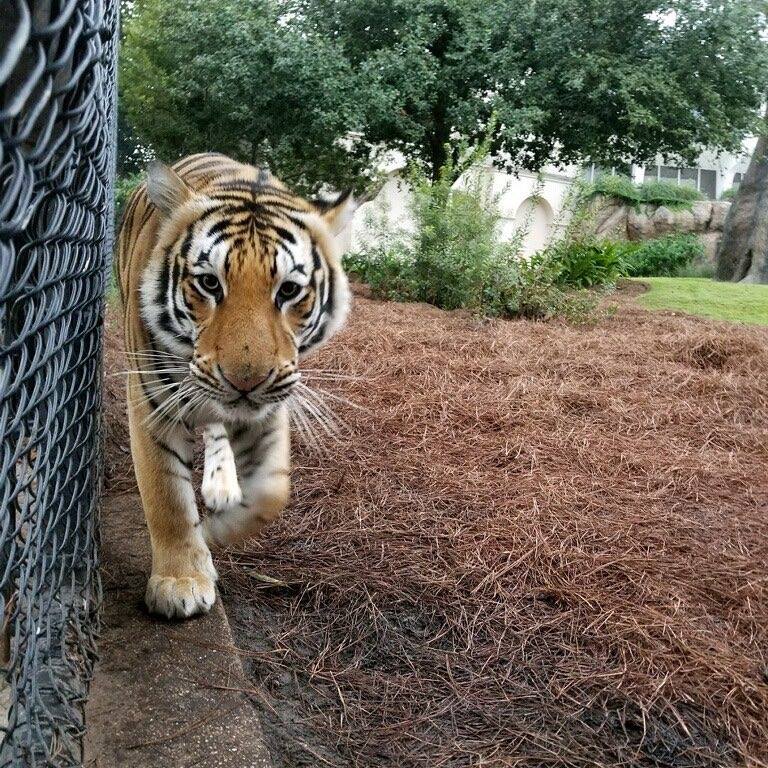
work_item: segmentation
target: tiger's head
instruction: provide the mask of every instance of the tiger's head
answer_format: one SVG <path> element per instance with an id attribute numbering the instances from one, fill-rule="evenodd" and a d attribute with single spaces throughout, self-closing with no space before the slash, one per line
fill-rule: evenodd
<path id="1" fill-rule="evenodd" d="M 241 178 L 213 181 L 198 192 L 166 165 L 154 163 L 148 171 L 147 196 L 160 216 L 158 239 L 141 283 L 142 316 L 153 336 L 166 350 L 189 361 L 190 380 L 209 396 L 208 403 L 217 418 L 228 420 L 253 420 L 287 397 L 300 378 L 299 359 L 329 339 L 345 323 L 351 298 L 346 278 L 341 266 L 334 237 L 350 219 L 356 205 L 349 194 L 327 204 L 308 201 L 293 194 L 267 171 L 244 167 L 253 173 Z"/>

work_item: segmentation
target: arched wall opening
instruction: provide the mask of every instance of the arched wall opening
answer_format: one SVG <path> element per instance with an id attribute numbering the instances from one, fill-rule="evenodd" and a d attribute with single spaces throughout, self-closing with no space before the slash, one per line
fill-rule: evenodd
<path id="1" fill-rule="evenodd" d="M 554 216 L 552 207 L 547 200 L 539 196 L 529 196 L 519 205 L 514 218 L 514 228 L 517 233 L 522 229 L 526 231 L 523 239 L 522 250 L 525 255 L 532 254 L 546 246 L 551 235 Z"/>

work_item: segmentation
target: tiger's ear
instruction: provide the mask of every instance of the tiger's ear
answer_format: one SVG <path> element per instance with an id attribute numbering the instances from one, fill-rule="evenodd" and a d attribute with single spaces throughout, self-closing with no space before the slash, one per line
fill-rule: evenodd
<path id="1" fill-rule="evenodd" d="M 154 161 L 147 167 L 147 194 L 150 201 L 163 215 L 167 216 L 188 201 L 194 193 L 190 188 L 173 169 L 158 161 Z"/>
<path id="2" fill-rule="evenodd" d="M 341 193 L 335 200 L 315 200 L 314 203 L 321 216 L 328 226 L 332 234 L 336 235 L 340 232 L 350 223 L 355 212 L 359 206 L 351 191 L 347 191 Z"/>

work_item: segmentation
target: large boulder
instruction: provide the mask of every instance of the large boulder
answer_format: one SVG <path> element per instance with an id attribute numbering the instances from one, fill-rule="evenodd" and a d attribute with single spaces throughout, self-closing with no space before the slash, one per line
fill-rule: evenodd
<path id="1" fill-rule="evenodd" d="M 712 217 L 712 210 L 713 206 L 712 201 L 707 200 L 705 201 L 696 201 L 693 203 L 691 212 L 695 221 L 696 232 L 705 232 L 709 227 L 710 221 Z"/>
<path id="2" fill-rule="evenodd" d="M 675 231 L 676 217 L 674 212 L 665 206 L 658 206 L 651 216 L 651 220 L 654 227 L 656 236 L 663 235 Z"/>
<path id="3" fill-rule="evenodd" d="M 626 238 L 627 234 L 627 206 L 616 203 L 605 205 L 598 209 L 595 215 L 594 226 L 594 231 L 597 236 L 603 238 L 611 238 L 615 237 Z"/>
<path id="4" fill-rule="evenodd" d="M 709 224 L 709 230 L 722 231 L 723 229 L 726 217 L 731 206 L 731 203 L 727 201 L 717 201 L 712 203 L 712 215 Z"/>
<path id="5" fill-rule="evenodd" d="M 629 208 L 627 216 L 627 235 L 630 240 L 637 241 L 649 239 L 654 237 L 655 227 L 644 206 L 636 208 Z"/>
<path id="6" fill-rule="evenodd" d="M 693 233 L 698 231 L 695 215 L 692 211 L 683 209 L 674 212 L 674 222 L 672 227 L 675 232 L 686 233 Z"/>

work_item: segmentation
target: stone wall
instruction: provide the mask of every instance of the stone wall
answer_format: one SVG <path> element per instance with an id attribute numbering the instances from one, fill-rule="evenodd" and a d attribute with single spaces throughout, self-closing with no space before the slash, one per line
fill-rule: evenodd
<path id="1" fill-rule="evenodd" d="M 664 206 L 645 204 L 634 207 L 620 203 L 613 199 L 603 198 L 594 203 L 594 231 L 599 237 L 624 239 L 638 241 L 661 237 L 673 233 L 692 233 L 697 235 L 704 246 L 706 263 L 714 263 L 717 247 L 722 235 L 725 218 L 732 203 L 724 201 L 699 201 L 693 202 L 690 210 L 673 210 Z"/>

